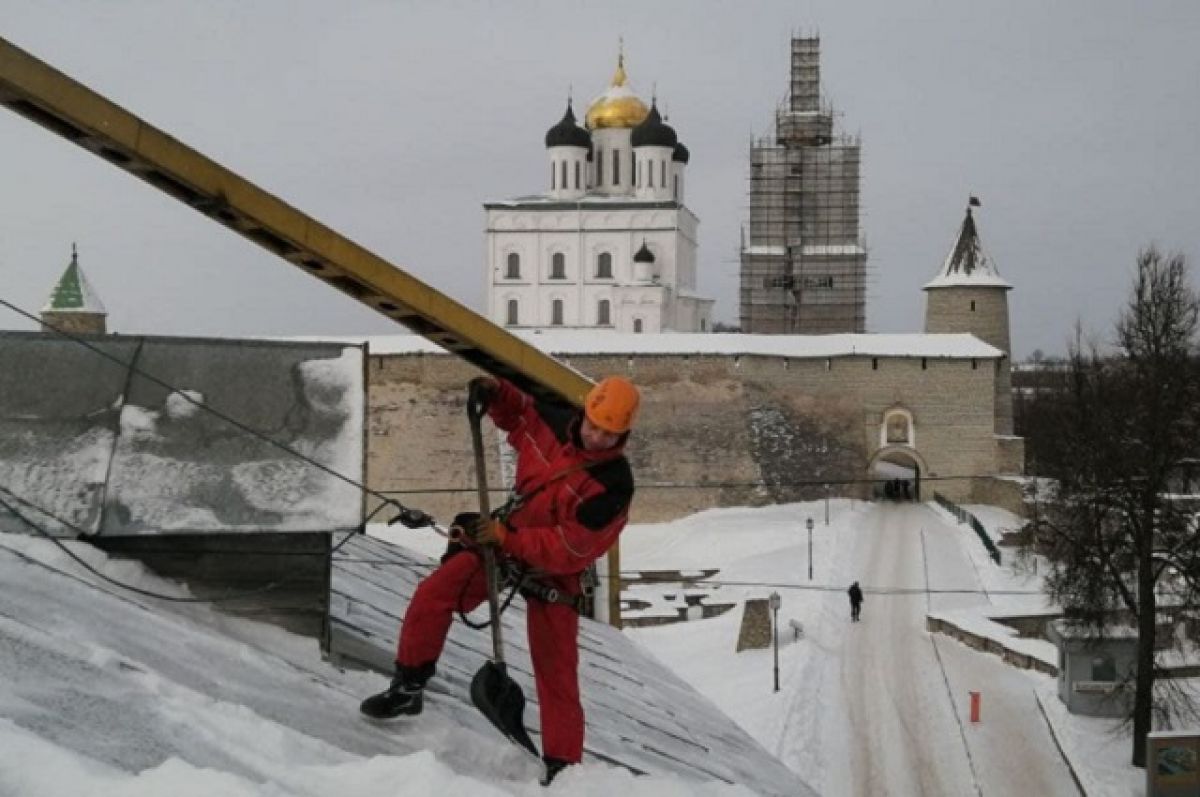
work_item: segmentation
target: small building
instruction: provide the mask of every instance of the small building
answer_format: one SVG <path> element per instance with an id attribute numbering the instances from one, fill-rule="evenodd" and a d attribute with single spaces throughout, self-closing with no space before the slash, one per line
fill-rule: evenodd
<path id="1" fill-rule="evenodd" d="M 1133 701 L 1132 682 L 1135 675 L 1138 639 L 1136 630 L 1125 626 L 1106 628 L 1103 634 L 1088 625 L 1070 620 L 1055 620 L 1047 624 L 1047 637 L 1058 647 L 1058 695 L 1071 713 L 1087 716 L 1121 718 L 1129 715 Z"/>

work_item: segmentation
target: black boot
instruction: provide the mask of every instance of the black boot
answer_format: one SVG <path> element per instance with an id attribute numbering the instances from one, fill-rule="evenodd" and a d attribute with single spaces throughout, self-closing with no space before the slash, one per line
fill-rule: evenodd
<path id="1" fill-rule="evenodd" d="M 545 767 L 544 772 L 539 781 L 540 785 L 548 787 L 557 775 L 571 763 L 569 762 L 553 758 L 545 757 L 544 760 Z"/>
<path id="2" fill-rule="evenodd" d="M 360 705 L 360 712 L 371 719 L 388 720 L 404 716 L 415 716 L 420 714 L 423 708 L 423 689 L 431 673 L 424 672 L 425 668 L 406 668 L 397 666 L 391 685 L 385 691 L 367 698 Z"/>

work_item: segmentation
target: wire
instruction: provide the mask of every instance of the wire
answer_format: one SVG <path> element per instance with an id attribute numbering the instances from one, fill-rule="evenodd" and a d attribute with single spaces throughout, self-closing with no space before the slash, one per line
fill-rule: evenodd
<path id="1" fill-rule="evenodd" d="M 104 351 L 90 342 L 41 319 L 0 297 L 1 305 L 106 359 L 142 377 L 236 428 L 381 501 L 359 529 L 352 531 L 330 551 L 331 556 L 356 534 L 362 533 L 367 522 L 385 506 L 393 506 L 402 511 L 408 508 L 390 496 L 413 494 L 441 494 L 475 492 L 477 487 L 388 490 L 375 490 L 317 461 L 195 398 L 165 381 Z M 156 593 L 114 580 L 93 568 L 71 551 L 57 538 L 24 516 L 1 498 L 0 505 L 39 534 L 47 538 L 88 571 L 105 581 L 129 591 L 163 600 L 193 603 L 215 603 L 264 593 L 296 579 L 286 578 L 249 591 L 211 598 L 183 598 Z M 786 482 L 667 482 L 638 484 L 638 490 L 751 488 L 755 489 L 888 483 L 891 478 L 869 479 L 850 479 L 801 480 Z M 739 586 L 805 590 L 841 591 L 841 587 L 762 582 L 742 582 L 703 580 L 703 584 L 717 586 Z M 0 491 L 76 533 L 78 540 L 85 541 L 92 535 L 26 500 L 0 485 Z M 927 591 L 890 588 L 865 589 L 869 594 L 921 594 Z M 979 476 L 922 476 L 919 481 L 944 481 L 980 478 Z M 394 561 L 340 558 L 335 561 L 395 565 L 403 564 Z M 934 593 L 967 594 L 988 593 L 980 590 L 930 590 Z M 991 594 L 1041 594 L 1037 592 L 991 590 Z M 660 583 L 658 578 L 639 579 L 639 583 Z M 491 487 L 488 492 L 509 492 L 505 487 Z M 663 583 L 681 583 L 684 579 L 673 579 Z"/>
<path id="2" fill-rule="evenodd" d="M 869 478 L 860 478 L 803 480 L 772 482 L 640 482 L 635 484 L 636 490 L 702 489 L 730 489 L 737 488 L 770 489 L 819 486 L 857 485 L 862 484 L 876 485 L 893 481 L 900 477 Z M 378 491 L 384 495 L 429 494 L 475 492 L 477 487 L 458 487 L 444 488 L 430 487 Z M 980 474 L 976 475 L 922 476 L 917 481 L 924 482 L 966 480 L 981 478 L 988 478 L 992 474 Z M 508 492 L 504 487 L 490 487 L 488 492 Z M 830 495 L 829 498 L 843 498 L 847 496 Z"/>
<path id="3" fill-rule="evenodd" d="M 295 579 L 283 579 L 252 590 L 208 598 L 182 598 L 149 591 L 118 581 L 98 571 L 81 559 L 57 538 L 18 512 L 12 505 L 0 498 L 0 506 L 41 535 L 47 538 L 88 571 L 107 582 L 136 593 L 164 600 L 185 603 L 221 602 L 261 594 L 279 587 Z M 625 587 L 655 584 L 678 585 L 682 588 L 731 586 L 825 592 L 841 592 L 845 588 L 841 586 L 759 581 L 732 581 L 716 579 L 663 576 L 642 576 L 639 571 L 620 571 L 620 576 L 628 582 Z M 868 594 L 881 595 L 979 594 L 986 595 L 1041 595 L 1041 591 L 1031 590 L 937 589 L 890 587 L 866 587 L 863 591 Z M 439 565 L 431 562 L 406 562 L 389 559 L 334 556 L 353 536 L 363 533 L 366 523 L 385 505 L 381 504 L 367 519 L 363 526 L 348 533 L 330 552 L 331 561 L 354 564 L 366 564 L 421 569 L 434 569 Z M 1 485 L 0 491 L 16 501 L 32 508 L 76 533 L 79 540 L 86 542 L 92 535 L 19 496 Z"/>
<path id="4" fill-rule="evenodd" d="M 79 344 L 94 353 L 167 390 L 200 409 L 211 414 L 241 431 L 267 443 L 333 477 L 383 501 L 389 501 L 387 496 L 311 458 L 283 443 L 279 442 L 244 423 L 210 406 L 163 380 L 137 367 L 133 361 L 126 362 L 86 340 L 41 319 L 0 297 L 0 304 L 16 313 L 49 329 L 60 336 Z"/>
<path id="5" fill-rule="evenodd" d="M 219 603 L 263 594 L 299 579 L 294 576 L 270 582 L 262 587 L 205 598 L 172 596 L 144 589 L 115 579 L 99 571 L 71 550 L 59 539 L 28 518 L 4 499 L 0 497 L 0 506 L 24 524 L 54 544 L 88 572 L 116 587 L 144 596 L 166 601 L 181 603 Z M 84 530 L 25 499 L 0 484 L 0 491 L 16 502 L 33 509 L 76 533 L 78 541 L 86 542 L 90 535 Z M 330 556 L 340 549 L 354 536 L 365 531 L 365 521 L 362 526 L 346 534 L 345 538 L 330 550 Z M 13 551 L 10 546 L 0 546 Z M 367 519 L 374 516 L 374 512 Z"/>
<path id="6" fill-rule="evenodd" d="M 31 321 L 38 323 L 65 338 L 179 396 L 184 400 L 250 435 L 275 447 L 331 476 L 355 487 L 364 493 L 399 507 L 388 495 L 435 494 L 475 492 L 478 487 L 426 488 L 411 488 L 399 490 L 375 490 L 321 463 L 202 402 L 167 382 L 139 368 L 132 362 L 126 362 L 82 338 L 44 321 L 0 296 L 0 304 Z M 635 486 L 640 490 L 697 489 L 723 489 L 746 488 L 760 489 L 817 486 L 876 484 L 892 481 L 894 478 L 844 478 L 770 482 L 674 482 L 640 483 Z M 982 478 L 991 474 L 976 475 L 920 476 L 919 481 L 946 481 Z M 507 493 L 506 487 L 489 487 L 489 492 Z"/>
<path id="7" fill-rule="evenodd" d="M 677 585 L 681 588 L 716 586 L 731 586 L 782 589 L 821 592 L 842 592 L 846 588 L 840 585 L 806 584 L 786 582 L 752 581 L 732 581 L 716 579 L 695 579 L 680 577 L 638 577 L 638 571 L 619 571 L 624 584 L 623 591 L 631 586 L 655 584 Z M 963 588 L 885 587 L 863 587 L 864 593 L 875 595 L 913 596 L 948 594 L 973 595 L 1043 595 L 1039 590 L 992 590 Z M 333 561 L 356 564 L 366 564 L 410 568 L 435 568 L 437 564 L 364 557 L 338 557 Z"/>

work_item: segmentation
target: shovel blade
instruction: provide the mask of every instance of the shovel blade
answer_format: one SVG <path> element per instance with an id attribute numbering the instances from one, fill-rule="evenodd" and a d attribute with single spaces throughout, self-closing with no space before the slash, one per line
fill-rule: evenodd
<path id="1" fill-rule="evenodd" d="M 505 664 L 487 660 L 474 677 L 470 689 L 472 702 L 500 732 L 535 756 L 539 754 L 524 725 L 525 698 L 519 685 L 507 675 Z"/>

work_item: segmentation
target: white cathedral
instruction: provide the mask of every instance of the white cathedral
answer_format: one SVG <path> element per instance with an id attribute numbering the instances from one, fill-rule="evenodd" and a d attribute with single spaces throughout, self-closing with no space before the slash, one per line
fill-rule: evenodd
<path id="1" fill-rule="evenodd" d="M 578 125 L 569 100 L 564 117 L 545 134 L 549 166 L 548 192 L 485 203 L 487 252 L 487 314 L 496 324 L 515 329 L 598 329 L 640 333 L 711 331 L 712 299 L 696 295 L 698 218 L 685 206 L 685 173 L 690 153 L 661 116 L 653 99 L 649 109 L 628 86 L 622 53 L 610 87 L 588 107 L 583 128 Z"/>

